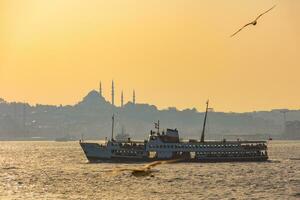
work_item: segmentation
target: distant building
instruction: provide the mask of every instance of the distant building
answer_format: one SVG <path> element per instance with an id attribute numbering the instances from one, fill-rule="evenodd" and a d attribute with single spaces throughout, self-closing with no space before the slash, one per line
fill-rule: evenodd
<path id="1" fill-rule="evenodd" d="M 286 121 L 285 126 L 285 135 L 287 138 L 288 139 L 300 139 L 300 121 L 296 120 L 294 121 Z"/>

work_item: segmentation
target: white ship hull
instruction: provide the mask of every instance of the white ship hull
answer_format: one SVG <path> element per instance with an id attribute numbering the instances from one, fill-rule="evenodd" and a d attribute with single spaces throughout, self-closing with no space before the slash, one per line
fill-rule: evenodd
<path id="1" fill-rule="evenodd" d="M 174 143 L 154 143 L 150 141 L 144 144 L 136 144 L 133 142 L 130 144 L 114 142 L 110 142 L 106 145 L 102 145 L 97 143 L 93 143 L 79 142 L 87 158 L 91 162 L 140 162 L 160 160 L 165 160 L 178 159 L 183 162 L 222 162 L 245 161 L 264 161 L 268 160 L 267 147 L 263 141 L 255 141 L 239 142 L 235 141 L 231 142 L 211 142 L 199 143 L 201 142 L 193 143 L 186 142 Z"/>

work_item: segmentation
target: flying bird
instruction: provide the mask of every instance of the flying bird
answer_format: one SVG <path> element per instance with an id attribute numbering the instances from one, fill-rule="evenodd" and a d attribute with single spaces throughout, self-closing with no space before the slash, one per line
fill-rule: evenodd
<path id="1" fill-rule="evenodd" d="M 234 36 L 241 31 L 246 27 L 250 25 L 251 25 L 255 26 L 257 23 L 258 19 L 264 15 L 265 14 L 272 10 L 272 9 L 276 7 L 276 5 L 275 5 L 269 9 L 261 14 L 257 16 L 255 20 L 245 25 L 229 37 L 233 37 Z"/>
<path id="2" fill-rule="evenodd" d="M 125 171 L 130 171 L 132 175 L 136 177 L 147 176 L 151 175 L 153 171 L 152 168 L 153 168 L 158 165 L 165 164 L 174 163 L 179 161 L 181 161 L 177 159 L 177 160 L 159 161 L 155 161 L 138 168 L 122 168 L 118 169 L 118 168 L 113 170 L 112 172 L 117 173 Z"/>

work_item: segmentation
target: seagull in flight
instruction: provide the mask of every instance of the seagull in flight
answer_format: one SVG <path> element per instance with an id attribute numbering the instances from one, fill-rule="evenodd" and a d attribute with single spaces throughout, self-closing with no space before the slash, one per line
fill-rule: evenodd
<path id="1" fill-rule="evenodd" d="M 257 16 L 255 20 L 245 25 L 229 37 L 233 37 L 234 36 L 241 31 L 246 27 L 250 25 L 256 26 L 255 25 L 257 24 L 257 20 L 265 14 L 272 10 L 272 9 L 276 7 L 276 5 L 275 5 L 269 9 L 261 14 Z"/>
<path id="2" fill-rule="evenodd" d="M 130 171 L 132 176 L 138 177 L 147 176 L 151 175 L 153 171 L 152 172 L 152 168 L 153 168 L 158 165 L 165 164 L 175 163 L 180 161 L 180 159 L 174 159 L 176 160 L 159 161 L 155 161 L 140 167 L 136 168 L 117 168 L 112 170 L 111 172 L 115 173 L 113 174 L 117 173 L 117 174 L 124 171 Z"/>

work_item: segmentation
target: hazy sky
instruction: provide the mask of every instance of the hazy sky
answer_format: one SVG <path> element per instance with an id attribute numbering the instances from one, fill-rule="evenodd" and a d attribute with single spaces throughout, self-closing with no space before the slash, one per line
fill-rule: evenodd
<path id="1" fill-rule="evenodd" d="M 88 0 L 0 0 L 0 97 L 10 101 L 27 101 L 31 103 L 56 104 L 75 104 L 91 89 L 97 89 L 101 79 L 105 97 L 110 100 L 110 91 L 111 79 L 115 79 L 116 91 L 115 103 L 120 104 L 120 89 L 124 90 L 125 100 L 131 99 L 132 89 L 136 90 L 137 102 L 148 102 L 161 108 L 175 106 L 181 109 L 195 107 L 203 111 L 206 99 L 210 98 L 213 107 L 219 111 L 239 111 L 268 110 L 274 108 L 283 108 L 300 109 L 300 0 L 294 0 L 169 0 Z M 242 25 L 251 20 L 276 3 L 276 8 L 262 18 L 256 27 L 249 27 L 234 38 L 228 37 Z"/>

